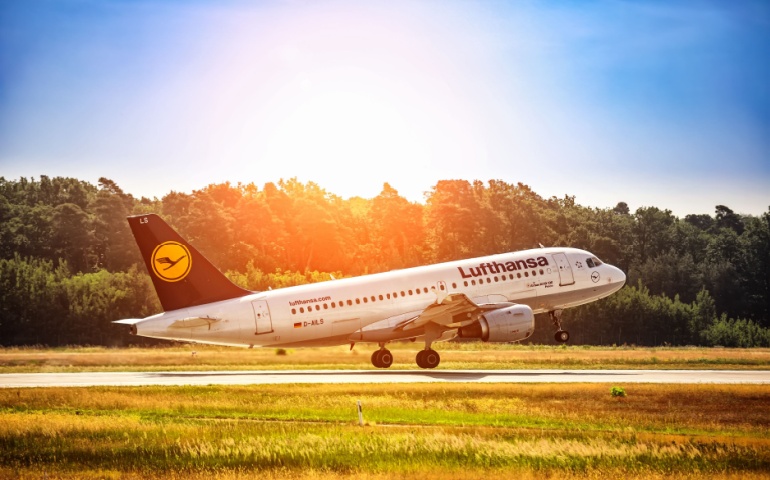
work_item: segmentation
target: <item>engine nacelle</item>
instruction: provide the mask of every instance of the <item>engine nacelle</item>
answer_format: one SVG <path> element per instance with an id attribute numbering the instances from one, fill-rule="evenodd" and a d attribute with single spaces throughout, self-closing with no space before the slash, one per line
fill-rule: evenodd
<path id="1" fill-rule="evenodd" d="M 514 305 L 485 313 L 479 320 L 465 327 L 458 329 L 458 336 L 462 338 L 478 338 L 485 342 L 499 343 L 521 341 L 531 336 L 534 331 L 534 313 L 528 305 Z"/>

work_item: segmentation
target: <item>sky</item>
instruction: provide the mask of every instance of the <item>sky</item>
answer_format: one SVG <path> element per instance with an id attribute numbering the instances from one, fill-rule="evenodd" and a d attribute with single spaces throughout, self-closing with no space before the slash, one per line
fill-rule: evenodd
<path id="1" fill-rule="evenodd" d="M 0 3 L 0 175 L 9 180 L 43 175 L 75 177 L 96 184 L 99 177 L 108 177 L 134 196 L 161 197 L 172 191 L 187 192 L 220 182 L 263 184 L 291 178 L 314 182 L 336 196 L 375 198 L 386 182 L 411 201 L 425 202 L 425 195 L 440 179 L 522 182 L 544 197 L 571 195 L 583 206 L 609 208 L 624 200 L 633 211 L 646 205 L 672 210 L 677 217 L 692 213 L 713 214 L 715 205 L 726 205 L 738 213 L 760 215 L 770 209 L 770 1 L 545 1 L 393 0 L 389 1 L 101 0 L 6 0 Z"/>

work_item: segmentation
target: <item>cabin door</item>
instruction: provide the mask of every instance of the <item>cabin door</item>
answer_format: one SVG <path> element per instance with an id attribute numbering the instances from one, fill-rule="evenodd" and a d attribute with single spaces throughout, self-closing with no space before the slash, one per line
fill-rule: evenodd
<path id="1" fill-rule="evenodd" d="M 259 335 L 273 332 L 272 322 L 268 305 L 266 301 L 262 300 L 252 301 L 252 306 L 254 311 L 255 325 L 255 335 Z"/>
<path id="2" fill-rule="evenodd" d="M 569 261 L 565 253 L 554 253 L 553 257 L 557 265 L 560 278 L 560 286 L 571 285 L 575 283 L 573 273 Z"/>

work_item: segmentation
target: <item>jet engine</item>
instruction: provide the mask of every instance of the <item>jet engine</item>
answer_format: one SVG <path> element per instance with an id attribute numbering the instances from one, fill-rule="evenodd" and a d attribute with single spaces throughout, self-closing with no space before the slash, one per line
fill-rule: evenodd
<path id="1" fill-rule="evenodd" d="M 528 305 L 515 305 L 490 311 L 484 314 L 475 322 L 458 330 L 458 336 L 462 338 L 478 338 L 485 342 L 499 343 L 520 341 L 529 337 L 534 331 L 534 313 Z"/>

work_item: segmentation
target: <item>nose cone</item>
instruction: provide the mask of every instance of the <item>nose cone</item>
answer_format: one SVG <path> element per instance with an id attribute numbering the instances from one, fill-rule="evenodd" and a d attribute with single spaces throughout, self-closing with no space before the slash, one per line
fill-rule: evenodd
<path id="1" fill-rule="evenodd" d="M 624 272 L 617 267 L 611 266 L 611 274 L 609 280 L 615 287 L 615 291 L 619 290 L 625 284 L 626 280 L 626 276 Z"/>

